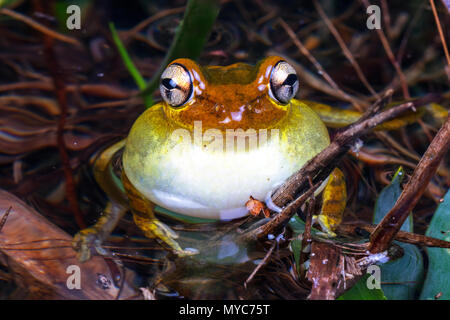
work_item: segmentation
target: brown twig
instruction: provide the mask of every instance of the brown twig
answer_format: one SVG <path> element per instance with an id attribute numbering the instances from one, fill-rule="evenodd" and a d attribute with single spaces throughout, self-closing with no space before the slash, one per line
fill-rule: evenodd
<path id="1" fill-rule="evenodd" d="M 328 28 L 335 38 L 341 48 L 343 53 L 352 65 L 361 81 L 366 87 L 373 96 L 379 98 L 378 94 L 377 94 L 368 81 L 361 69 L 359 65 L 356 61 L 339 33 L 336 28 L 330 20 L 321 6 L 317 0 L 314 0 L 313 2 L 319 14 Z"/>
<path id="2" fill-rule="evenodd" d="M 301 241 L 302 241 L 301 247 L 302 249 L 299 256 L 300 278 L 303 283 L 306 279 L 306 273 L 307 271 L 304 265 L 310 257 L 310 250 L 307 249 L 310 248 L 312 241 L 312 234 L 311 232 L 313 224 L 313 216 L 315 204 L 315 198 L 313 193 L 307 207 L 307 211 L 305 221 L 305 228 L 302 237 Z M 310 186 L 313 187 L 311 178 L 310 180 Z"/>
<path id="3" fill-rule="evenodd" d="M 443 32 L 442 27 L 440 23 L 439 17 L 435 6 L 434 0 L 429 0 L 431 6 L 438 30 L 440 38 L 444 51 L 447 62 L 448 67 L 450 67 L 450 57 L 449 53 L 445 39 Z"/>
<path id="4" fill-rule="evenodd" d="M 2 229 L 6 223 L 6 222 L 11 210 L 12 210 L 12 206 L 10 206 L 3 215 L 0 221 L 0 233 Z"/>
<path id="5" fill-rule="evenodd" d="M 295 34 L 289 25 L 280 17 L 277 21 L 282 27 L 284 29 L 295 45 L 300 51 L 315 67 L 322 76 L 328 83 L 329 85 L 337 91 L 344 97 L 354 105 L 357 109 L 361 111 L 363 110 L 359 102 L 339 88 L 339 87 L 321 65 L 309 51 L 302 43 Z"/>
<path id="6" fill-rule="evenodd" d="M 68 109 L 65 84 L 61 77 L 60 68 L 57 61 L 53 46 L 54 38 L 45 33 L 44 34 L 44 50 L 47 60 L 48 67 L 53 80 L 54 90 L 60 109 L 60 113 L 57 128 L 57 143 L 59 152 L 63 166 L 66 183 L 66 195 L 70 205 L 73 214 L 78 226 L 82 229 L 86 227 L 78 202 L 78 198 L 69 156 L 67 150 L 64 138 L 64 129 L 68 113 Z M 40 3 L 36 0 L 35 4 L 36 10 L 42 9 Z"/>
<path id="7" fill-rule="evenodd" d="M 0 9 L 0 13 L 11 17 L 15 19 L 23 22 L 47 36 L 61 41 L 79 46 L 83 45 L 76 39 L 56 32 L 41 24 L 26 16 L 14 11 L 7 8 Z"/>
<path id="8" fill-rule="evenodd" d="M 410 232 L 402 231 L 401 230 L 395 235 L 394 240 L 402 242 L 411 244 L 424 246 L 429 247 L 450 248 L 450 242 Z M 363 230 L 367 232 L 372 233 L 376 229 L 376 225 L 367 224 L 363 223 L 343 223 L 337 227 L 337 232 L 343 235 L 347 234 L 354 235 Z"/>
<path id="9" fill-rule="evenodd" d="M 410 96 L 407 83 L 405 76 L 402 71 L 399 64 L 396 60 L 388 41 L 382 29 L 376 29 L 376 31 L 379 37 L 385 51 L 391 63 L 394 67 L 398 76 L 399 76 L 404 98 L 409 100 Z M 361 0 L 366 7 L 367 7 L 371 6 L 368 0 Z"/>
<path id="10" fill-rule="evenodd" d="M 410 102 L 393 107 L 380 113 L 374 115 L 381 107 L 383 103 L 383 99 L 378 101 L 359 120 L 342 131 L 337 133 L 330 145 L 312 159 L 297 172 L 290 177 L 272 196 L 272 200 L 275 205 L 284 209 L 268 222 L 262 226 L 243 235 L 245 239 L 264 239 L 270 234 L 274 234 L 282 228 L 296 212 L 297 210 L 313 193 L 328 176 L 334 168 L 337 162 L 343 157 L 358 138 L 365 134 L 378 125 L 397 116 L 405 111 L 409 109 L 413 109 L 422 105 L 428 103 L 429 98 L 425 97 L 414 102 Z M 309 176 L 313 180 L 314 186 L 304 193 L 301 193 L 308 188 L 310 183 Z"/>
<path id="11" fill-rule="evenodd" d="M 250 236 L 255 236 L 259 239 L 264 239 L 270 234 L 276 233 L 276 231 L 280 229 L 286 225 L 289 221 L 292 216 L 297 212 L 298 208 L 302 206 L 308 198 L 310 198 L 322 183 L 324 181 L 320 180 L 314 185 L 306 192 L 292 202 L 278 214 L 268 222 L 254 231 Z"/>
<path id="12" fill-rule="evenodd" d="M 79 86 L 78 85 L 68 84 L 66 87 L 66 92 L 74 92 L 78 90 L 83 93 L 100 97 L 116 99 L 126 99 L 138 93 L 137 91 L 127 91 L 117 86 L 105 84 L 83 84 Z M 0 92 L 6 91 L 23 90 L 36 90 L 51 91 L 55 90 L 54 85 L 50 79 L 47 81 L 25 81 L 0 85 Z"/>
<path id="13" fill-rule="evenodd" d="M 430 180 L 434 175 L 443 157 L 448 151 L 450 147 L 450 115 L 439 131 L 436 135 L 423 156 L 406 186 L 394 206 L 377 226 L 371 235 L 369 248 L 370 252 L 375 253 L 381 252 L 387 250 L 393 240 L 411 211 L 414 207 L 424 192 Z"/>
<path id="14" fill-rule="evenodd" d="M 277 242 L 278 241 L 274 241 L 274 242 L 267 253 L 263 259 L 256 267 L 244 283 L 244 287 L 247 288 L 247 285 L 250 283 L 257 273 L 267 262 L 276 246 Z"/>
<path id="15" fill-rule="evenodd" d="M 363 100 L 345 93 L 341 90 L 337 90 L 330 86 L 329 84 L 295 61 L 284 56 L 281 52 L 269 51 L 268 54 L 271 55 L 275 55 L 283 57 L 296 69 L 299 79 L 306 83 L 310 87 L 314 89 L 325 93 L 333 97 L 352 103 L 353 100 L 359 105 L 365 108 L 369 107 L 369 103 Z"/>
<path id="16" fill-rule="evenodd" d="M 285 184 L 281 187 L 273 194 L 272 199 L 277 206 L 282 207 L 289 203 L 298 192 L 306 186 L 308 176 L 313 177 L 313 181 L 316 181 L 318 177 L 322 179 L 326 178 L 331 172 L 333 168 L 332 164 L 345 155 L 355 141 L 361 136 L 367 133 L 373 128 L 383 122 L 393 118 L 405 111 L 415 106 L 415 103 L 409 102 L 389 109 L 372 117 L 363 116 L 360 120 L 344 129 L 343 131 L 337 133 L 334 139 L 329 146 L 317 155 L 311 160 L 299 171 L 288 179 Z M 322 171 L 318 176 L 316 173 L 320 171 Z M 369 112 L 373 113 L 373 107 Z"/>
<path id="17" fill-rule="evenodd" d="M 139 23 L 134 27 L 129 30 L 120 32 L 121 37 L 123 37 L 126 42 L 129 38 L 133 37 L 143 29 L 151 23 L 169 15 L 177 14 L 183 12 L 185 9 L 184 5 L 183 7 L 170 8 L 170 9 L 160 11 L 157 13 L 147 18 Z"/>
<path id="18" fill-rule="evenodd" d="M 389 135 L 387 132 L 379 131 L 380 132 L 375 132 L 375 135 L 382 141 L 387 145 L 391 147 L 401 153 L 405 156 L 412 159 L 416 161 L 420 161 L 420 157 L 414 153 L 410 151 L 404 147 Z"/>
<path id="19" fill-rule="evenodd" d="M 386 0 L 381 0 L 381 6 L 383 14 L 382 15 L 387 32 L 388 37 L 391 39 L 392 35 L 391 22 L 391 17 L 389 12 L 389 8 L 387 4 Z"/>

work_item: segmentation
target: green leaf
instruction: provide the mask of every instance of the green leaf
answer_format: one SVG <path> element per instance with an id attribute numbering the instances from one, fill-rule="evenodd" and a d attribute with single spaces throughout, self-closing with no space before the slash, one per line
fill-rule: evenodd
<path id="1" fill-rule="evenodd" d="M 289 226 L 290 226 L 293 232 L 293 237 L 296 237 L 301 234 L 305 231 L 305 224 L 299 217 L 295 216 L 291 218 L 289 222 Z"/>
<path id="2" fill-rule="evenodd" d="M 436 295 L 441 295 L 439 299 L 450 300 L 450 249 L 442 248 L 427 248 L 427 251 L 429 259 L 429 267 L 423 288 L 419 299 L 435 299 Z M 447 191 L 443 201 L 438 207 L 434 214 L 426 233 L 426 235 L 432 237 L 448 241 L 450 241 L 450 191 Z"/>
<path id="3" fill-rule="evenodd" d="M 416 299 L 422 286 L 425 272 L 422 255 L 420 251 L 415 245 L 395 242 L 402 247 L 404 251 L 404 255 L 402 258 L 392 261 L 380 266 L 381 268 L 381 278 L 382 288 L 386 296 L 390 300 L 409 300 Z"/>
<path id="4" fill-rule="evenodd" d="M 221 3 L 217 0 L 189 0 L 186 9 L 183 19 L 178 27 L 173 41 L 169 50 L 166 55 L 162 64 L 149 83 L 147 87 L 143 92 L 145 94 L 152 94 L 159 85 L 159 79 L 166 66 L 173 60 L 179 58 L 189 58 L 194 60 L 198 59 L 209 36 L 211 30 L 219 12 Z"/>
<path id="5" fill-rule="evenodd" d="M 294 255 L 294 259 L 296 264 L 296 270 L 300 271 L 299 261 L 300 263 L 300 256 L 302 245 L 302 241 L 298 239 L 295 239 L 290 242 L 290 246 L 292 251 Z"/>
<path id="6" fill-rule="evenodd" d="M 414 245 L 395 242 L 404 249 L 404 257 L 387 263 L 380 266 L 381 270 L 381 277 L 382 289 L 386 297 L 391 300 L 407 300 L 416 298 L 423 282 L 424 274 L 424 267 L 422 254 L 418 248 Z M 404 173 L 401 166 L 397 171 L 392 180 L 391 184 L 384 188 L 381 192 L 376 202 L 373 223 L 379 223 L 387 213 L 391 210 L 401 193 L 401 183 Z M 402 226 L 401 230 L 411 232 L 413 231 L 413 222 L 411 214 Z"/>
<path id="7" fill-rule="evenodd" d="M 374 288 L 375 289 L 369 289 L 367 285 L 367 280 L 370 276 L 370 274 L 365 274 L 353 287 L 343 294 L 344 295 L 339 296 L 337 300 L 386 300 L 386 296 L 383 294 L 383 290 Z"/>
<path id="8" fill-rule="evenodd" d="M 144 90 L 146 86 L 146 82 L 138 70 L 129 56 L 127 51 L 120 38 L 115 28 L 114 24 L 110 21 L 109 26 L 113 40 L 116 45 L 120 55 L 124 63 L 130 74 L 133 78 L 140 90 Z M 146 107 L 153 105 L 153 101 L 150 94 L 144 94 L 143 96 Z"/>
<path id="9" fill-rule="evenodd" d="M 375 207 L 373 221 L 377 225 L 392 208 L 400 195 L 402 191 L 401 187 L 401 183 L 404 176 L 404 172 L 402 168 L 403 167 L 399 167 L 392 180 L 390 184 L 381 191 L 376 202 Z M 413 227 L 412 216 L 410 215 L 402 226 L 400 230 L 404 231 L 411 232 Z"/>
<path id="10" fill-rule="evenodd" d="M 295 237 L 301 234 L 305 231 L 305 222 L 298 217 L 299 216 L 295 216 L 291 218 L 288 224 L 292 230 L 293 232 L 293 237 Z M 313 235 L 321 232 L 321 231 L 313 227 L 311 228 L 311 232 Z"/>

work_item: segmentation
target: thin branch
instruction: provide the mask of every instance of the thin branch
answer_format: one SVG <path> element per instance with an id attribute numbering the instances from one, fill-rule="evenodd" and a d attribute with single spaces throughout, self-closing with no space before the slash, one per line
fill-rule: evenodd
<path id="1" fill-rule="evenodd" d="M 60 108 L 60 113 L 57 126 L 57 144 L 63 167 L 66 184 L 66 197 L 70 204 L 70 207 L 78 226 L 82 229 L 86 227 L 79 205 L 75 182 L 69 156 L 68 154 L 64 136 L 65 125 L 69 110 L 67 102 L 67 93 L 64 81 L 63 81 L 53 45 L 55 39 L 46 33 L 43 34 L 44 44 L 44 50 L 49 70 L 53 80 L 54 92 Z M 42 11 L 41 3 L 37 1 L 35 4 L 36 11 Z"/>
<path id="2" fill-rule="evenodd" d="M 434 17 L 437 25 L 440 38 L 444 51 L 448 66 L 449 68 L 450 66 L 450 57 L 449 53 L 445 39 L 443 32 L 442 27 L 440 23 L 439 17 L 435 6 L 434 0 L 429 0 L 429 1 L 431 5 Z"/>
<path id="3" fill-rule="evenodd" d="M 134 36 L 150 24 L 166 16 L 181 13 L 185 10 L 185 6 L 181 7 L 172 8 L 160 11 L 153 15 L 147 18 L 139 23 L 134 27 L 129 30 L 119 32 L 121 38 L 126 39 L 125 41 Z"/>
<path id="4" fill-rule="evenodd" d="M 289 221 L 291 217 L 295 215 L 299 207 L 303 205 L 307 199 L 313 196 L 314 192 L 319 188 L 323 181 L 321 180 L 314 185 L 306 192 L 292 202 L 278 214 L 268 222 L 251 233 L 251 238 L 255 236 L 260 239 L 264 239 L 270 234 L 272 234 L 286 225 Z"/>
<path id="5" fill-rule="evenodd" d="M 328 176 L 340 160 L 347 152 L 358 138 L 365 134 L 378 125 L 397 116 L 409 109 L 415 109 L 421 105 L 429 103 L 430 97 L 425 97 L 421 99 L 396 106 L 377 114 L 374 114 L 380 110 L 384 100 L 382 99 L 372 106 L 359 120 L 342 131 L 338 132 L 330 145 L 312 159 L 298 171 L 294 174 L 279 188 L 275 192 L 272 196 L 273 204 L 284 209 L 264 225 L 243 235 L 243 238 L 249 239 L 264 239 L 269 234 L 274 234 L 282 228 L 296 212 L 297 210 L 313 193 Z M 301 193 L 310 186 L 310 177 L 315 185 L 303 194 Z"/>
<path id="6" fill-rule="evenodd" d="M 335 38 L 341 48 L 343 53 L 352 65 L 361 81 L 366 87 L 373 96 L 379 97 L 366 78 L 363 73 L 359 65 L 348 48 L 344 41 L 339 33 L 336 28 L 330 20 L 321 6 L 317 0 L 314 0 L 314 4 L 319 14 L 328 28 Z"/>
<path id="7" fill-rule="evenodd" d="M 247 286 L 252 280 L 257 273 L 267 262 L 276 246 L 277 242 L 275 240 L 274 242 L 267 253 L 263 259 L 256 267 L 244 283 L 244 287 L 247 288 Z"/>
<path id="8" fill-rule="evenodd" d="M 314 183 L 317 178 L 317 172 L 321 170 L 325 173 L 320 175 L 323 179 L 327 177 L 333 169 L 330 165 L 345 155 L 350 148 L 357 139 L 368 132 L 376 126 L 386 121 L 395 117 L 401 113 L 420 104 L 419 101 L 402 104 L 370 117 L 367 116 L 379 110 L 381 106 L 380 102 L 370 109 L 368 113 L 359 120 L 342 131 L 337 133 L 334 139 L 329 146 L 312 159 L 299 171 L 288 179 L 284 185 L 282 186 L 273 194 L 272 199 L 277 206 L 282 207 L 288 204 L 302 188 L 306 187 L 307 179 L 308 176 L 313 177 Z"/>
<path id="9" fill-rule="evenodd" d="M 392 209 L 390 210 L 372 233 L 370 239 L 371 239 L 369 248 L 370 252 L 375 253 L 382 252 L 388 248 L 411 211 L 415 206 L 427 187 L 429 182 L 434 175 L 442 159 L 450 148 L 450 115 L 439 131 L 436 135 L 423 156 L 406 186 Z"/>
<path id="10" fill-rule="evenodd" d="M 339 87 L 325 70 L 298 38 L 288 24 L 281 18 L 279 17 L 278 22 L 286 32 L 290 38 L 291 38 L 295 45 L 300 51 L 315 67 L 322 76 L 330 85 L 332 87 L 337 91 L 355 106 L 358 110 L 362 111 L 361 105 L 352 97 L 346 93 L 341 89 Z"/>
<path id="11" fill-rule="evenodd" d="M 450 242 L 447 241 L 410 232 L 402 231 L 401 230 L 395 235 L 394 240 L 402 242 L 417 245 L 429 247 L 450 248 Z M 367 232 L 372 233 L 376 229 L 376 225 L 374 225 L 363 223 L 343 223 L 337 227 L 337 232 L 343 235 L 347 234 L 354 235 L 363 230 Z"/>
<path id="12" fill-rule="evenodd" d="M 14 11 L 7 8 L 0 9 L 0 13 L 11 17 L 15 19 L 23 22 L 31 27 L 48 36 L 49 37 L 68 43 L 73 44 L 79 46 L 83 45 L 76 39 L 56 32 L 43 25 L 24 15 Z"/>
<path id="13" fill-rule="evenodd" d="M 404 98 L 409 100 L 410 96 L 407 83 L 405 76 L 402 71 L 399 64 L 396 60 L 388 41 L 382 29 L 376 29 L 376 31 L 379 37 L 385 51 L 391 63 L 394 67 L 398 76 L 399 76 Z M 371 5 L 370 4 L 368 0 L 361 0 L 367 8 Z"/>
<path id="14" fill-rule="evenodd" d="M 313 73 L 309 70 L 304 67 L 300 64 L 279 52 L 273 51 L 269 51 L 267 55 L 275 55 L 283 57 L 296 69 L 299 79 L 306 83 L 310 87 L 314 89 L 327 94 L 333 97 L 352 103 L 354 101 L 365 109 L 369 106 L 369 103 L 363 100 L 345 93 L 341 90 L 337 90 L 332 87 L 325 81 L 318 77 Z"/>

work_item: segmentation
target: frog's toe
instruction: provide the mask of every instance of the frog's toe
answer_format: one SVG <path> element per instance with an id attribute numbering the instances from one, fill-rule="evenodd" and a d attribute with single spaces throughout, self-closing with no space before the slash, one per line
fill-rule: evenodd
<path id="1" fill-rule="evenodd" d="M 182 249 L 176 240 L 179 236 L 172 229 L 162 222 L 155 218 L 147 218 L 136 215 L 134 215 L 135 221 L 139 228 L 144 231 L 145 236 L 149 238 L 156 238 L 164 243 L 170 247 L 176 255 L 181 257 L 194 255 L 199 252 L 195 249 Z"/>
<path id="2" fill-rule="evenodd" d="M 77 258 L 80 262 L 84 262 L 90 259 L 91 255 L 91 248 L 101 248 L 102 241 L 99 236 L 97 231 L 93 228 L 86 228 L 77 233 L 74 237 L 72 241 L 72 246 L 77 253 Z M 102 250 L 96 249 L 100 252 Z"/>
<path id="3" fill-rule="evenodd" d="M 162 222 L 156 219 L 152 220 L 152 222 L 153 226 L 154 225 L 156 229 L 156 233 L 160 233 L 163 237 L 171 238 L 172 239 L 176 239 L 179 237 L 178 234 L 165 224 Z"/>
<path id="4" fill-rule="evenodd" d="M 321 214 L 319 215 L 314 215 L 313 218 L 313 224 L 317 222 L 321 227 L 324 235 L 328 237 L 335 237 L 337 236 L 335 232 L 333 231 L 335 224 L 334 225 L 327 216 Z"/>
<path id="5" fill-rule="evenodd" d="M 184 257 L 191 256 L 199 254 L 199 250 L 198 250 L 194 248 L 186 248 L 181 250 L 177 250 L 174 252 L 177 256 L 181 257 Z"/>

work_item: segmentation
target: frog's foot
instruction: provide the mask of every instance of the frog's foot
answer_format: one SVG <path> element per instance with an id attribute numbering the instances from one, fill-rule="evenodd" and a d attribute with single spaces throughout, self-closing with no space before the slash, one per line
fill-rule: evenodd
<path id="1" fill-rule="evenodd" d="M 336 232 L 335 234 L 333 230 L 335 226 L 330 220 L 327 216 L 321 214 L 319 215 L 315 215 L 314 214 L 312 223 L 314 224 L 318 222 L 321 227 L 323 232 L 321 233 L 327 237 L 336 237 Z"/>
<path id="2" fill-rule="evenodd" d="M 81 262 L 87 261 L 91 256 L 91 248 L 94 248 L 99 254 L 104 256 L 109 255 L 109 252 L 101 246 L 104 240 L 107 239 L 110 234 L 117 224 L 117 223 L 126 211 L 124 207 L 115 203 L 109 202 L 106 207 L 103 213 L 99 218 L 95 225 L 80 231 L 74 236 L 72 243 L 73 248 L 77 251 L 77 259 Z"/>
<path id="3" fill-rule="evenodd" d="M 178 236 L 172 229 L 157 219 L 155 218 L 151 218 L 143 217 L 137 214 L 133 214 L 134 220 L 136 224 L 144 233 L 146 237 L 151 238 L 155 238 L 162 241 L 170 247 L 174 252 L 177 256 L 181 257 L 194 255 L 198 253 L 198 251 L 194 249 L 182 249 L 179 244 L 174 240 L 178 238 Z"/>
<path id="4" fill-rule="evenodd" d="M 337 235 L 333 232 L 341 222 L 346 205 L 347 199 L 345 180 L 343 173 L 336 167 L 330 175 L 323 192 L 323 201 L 320 214 L 316 216 L 313 216 L 313 223 L 318 222 L 326 236 L 330 237 L 334 237 Z"/>
<path id="5" fill-rule="evenodd" d="M 77 253 L 77 258 L 80 262 L 84 262 L 90 259 L 91 255 L 91 248 L 95 248 L 98 253 L 103 254 L 104 250 L 101 246 L 103 240 L 99 233 L 97 229 L 92 227 L 81 230 L 74 237 L 72 241 L 72 246 Z"/>

